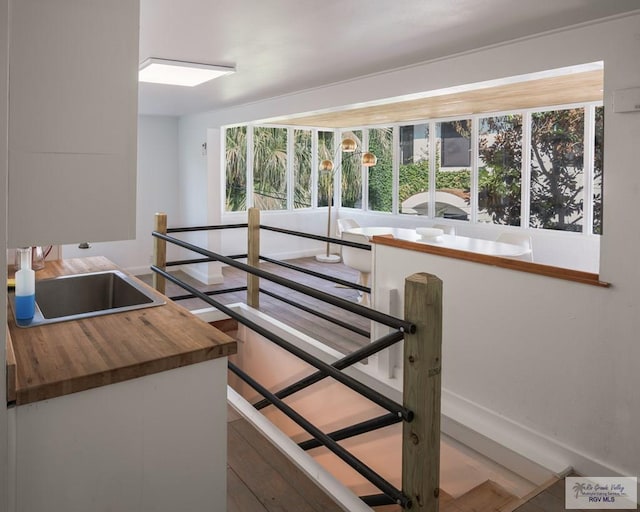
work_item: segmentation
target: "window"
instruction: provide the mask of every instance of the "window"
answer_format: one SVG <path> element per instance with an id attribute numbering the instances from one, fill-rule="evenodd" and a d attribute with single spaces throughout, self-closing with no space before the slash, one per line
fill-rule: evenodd
<path id="1" fill-rule="evenodd" d="M 341 178 L 341 206 L 352 208 L 362 208 L 362 195 L 363 191 L 362 180 L 362 167 L 358 158 L 349 155 L 359 155 L 362 149 L 362 130 L 348 131 L 343 133 L 343 138 L 351 138 L 356 142 L 357 148 L 355 153 L 342 153 Z"/>
<path id="2" fill-rule="evenodd" d="M 401 126 L 399 131 L 400 135 L 400 149 L 399 186 L 398 190 L 399 200 L 399 214 L 428 215 L 429 175 L 430 164 L 429 143 L 429 124 L 419 124 L 408 126 Z"/>
<path id="3" fill-rule="evenodd" d="M 595 107 L 595 130 L 594 153 L 593 186 L 593 224 L 592 233 L 600 235 L 603 233 L 602 215 L 603 173 L 603 160 L 604 138 L 604 106 Z"/>
<path id="4" fill-rule="evenodd" d="M 244 211 L 251 202 L 247 189 L 253 194 L 253 204 L 264 210 L 290 210 L 328 206 L 329 192 L 339 176 L 340 186 L 339 205 L 343 207 L 481 223 L 602 235 L 604 107 L 588 102 L 583 105 L 472 116 L 465 119 L 434 120 L 411 124 L 344 131 L 341 135 L 356 141 L 357 152 L 341 153 L 335 130 L 241 126 L 227 128 L 225 134 L 225 211 Z M 375 166 L 363 168 L 359 157 L 363 151 L 370 151 L 378 158 Z M 323 160 L 332 160 L 333 173 L 319 172 L 317 166 Z M 293 190 L 288 194 L 289 182 Z"/>
<path id="5" fill-rule="evenodd" d="M 295 129 L 294 132 L 294 149 L 293 162 L 294 184 L 294 208 L 307 208 L 311 207 L 311 190 L 312 142 L 312 131 Z"/>
<path id="6" fill-rule="evenodd" d="M 436 123 L 436 183 L 435 216 L 448 219 L 463 220 L 469 220 L 470 210 L 470 179 L 471 175 L 470 162 L 471 120 L 457 120 L 453 121 Z"/>
<path id="7" fill-rule="evenodd" d="M 530 227 L 570 231 L 582 231 L 584 186 L 583 179 L 584 124 L 584 108 L 534 112 L 531 117 L 531 182 L 530 205 Z"/>
<path id="8" fill-rule="evenodd" d="M 247 126 L 239 126 L 226 129 L 226 144 L 226 198 L 225 211 L 242 211 L 246 209 L 247 161 L 246 162 L 247 148 Z"/>
<path id="9" fill-rule="evenodd" d="M 369 168 L 368 183 L 368 202 L 369 210 L 385 212 L 391 212 L 393 201 L 392 191 L 393 183 L 393 171 L 392 167 L 393 157 L 393 130 L 390 128 L 376 128 L 369 130 L 369 151 L 373 152 L 377 159 L 377 164 Z"/>
<path id="10" fill-rule="evenodd" d="M 481 118 L 479 122 L 478 147 L 479 162 L 478 211 L 477 221 L 497 224 L 517 226 L 521 225 L 521 178 L 522 156 L 522 116 L 518 114 Z"/>
<path id="11" fill-rule="evenodd" d="M 287 208 L 287 128 L 280 128 L 256 127 L 254 131 L 254 161 L 253 172 L 254 194 L 254 205 L 262 210 L 281 210 Z"/>
<path id="12" fill-rule="evenodd" d="M 324 131 L 318 131 L 318 162 L 325 160 L 330 160 L 336 166 L 334 150 L 334 132 Z M 333 188 L 331 186 L 334 176 L 332 172 L 322 172 L 318 174 L 318 207 L 328 206 L 328 194 Z"/>

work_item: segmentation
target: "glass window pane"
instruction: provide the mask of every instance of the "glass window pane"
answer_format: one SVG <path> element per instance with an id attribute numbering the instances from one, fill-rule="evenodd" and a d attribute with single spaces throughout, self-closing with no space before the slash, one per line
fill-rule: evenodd
<path id="1" fill-rule="evenodd" d="M 319 163 L 325 160 L 331 160 L 334 164 L 334 172 L 336 163 L 334 161 L 335 157 L 334 150 L 334 132 L 326 131 L 318 131 L 318 161 Z M 333 179 L 333 173 L 329 172 L 318 172 L 318 207 L 328 206 L 328 195 L 333 189 L 332 185 Z"/>
<path id="2" fill-rule="evenodd" d="M 281 210 L 287 208 L 287 129 L 281 128 L 255 127 L 254 132 L 254 205 L 262 210 Z"/>
<path id="3" fill-rule="evenodd" d="M 358 157 L 361 153 L 362 145 L 362 131 L 357 130 L 355 131 L 348 131 L 343 133 L 342 137 L 352 139 L 356 142 L 357 148 L 354 153 L 342 153 L 342 160 L 341 183 L 342 190 L 341 195 L 341 206 L 352 208 L 362 208 L 362 167 Z"/>
<path id="4" fill-rule="evenodd" d="M 530 206 L 531 212 L 530 223 L 531 227 L 569 231 L 581 231 L 583 215 L 583 176 L 584 108 L 532 113 L 531 125 L 531 185 Z"/>
<path id="5" fill-rule="evenodd" d="M 603 232 L 602 215 L 603 195 L 603 161 L 604 139 L 604 106 L 595 107 L 595 136 L 594 159 L 593 201 L 593 233 L 601 235 Z"/>
<path id="6" fill-rule="evenodd" d="M 294 132 L 294 162 L 293 166 L 294 178 L 294 208 L 306 208 L 311 207 L 311 186 L 312 134 L 312 130 L 302 130 L 296 129 Z"/>
<path id="7" fill-rule="evenodd" d="M 471 120 L 457 120 L 453 121 L 436 123 L 436 195 L 435 216 L 458 220 L 469 220 L 470 209 L 471 143 Z"/>
<path id="8" fill-rule="evenodd" d="M 375 211 L 392 212 L 392 185 L 393 177 L 392 170 L 393 148 L 393 130 L 390 128 L 369 129 L 369 151 L 373 153 L 377 158 L 377 164 L 369 168 L 368 178 L 369 210 Z"/>
<path id="9" fill-rule="evenodd" d="M 478 221 L 503 225 L 520 226 L 521 212 L 522 116 L 517 114 L 484 118 L 479 120 L 479 164 Z"/>
<path id="10" fill-rule="evenodd" d="M 429 124 L 424 124 L 400 126 L 399 133 L 400 137 L 399 144 L 400 157 L 399 178 L 399 214 L 428 215 L 429 175 Z"/>
<path id="11" fill-rule="evenodd" d="M 226 211 L 242 211 L 246 209 L 246 194 L 247 164 L 246 160 L 247 150 L 247 144 L 246 140 L 247 126 L 240 126 L 226 129 L 226 143 L 226 198 L 225 207 Z"/>

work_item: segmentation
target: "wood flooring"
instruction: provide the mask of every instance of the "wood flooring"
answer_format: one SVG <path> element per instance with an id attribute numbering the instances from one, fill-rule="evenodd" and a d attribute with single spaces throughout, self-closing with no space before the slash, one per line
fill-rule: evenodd
<path id="1" fill-rule="evenodd" d="M 369 343 L 368 338 L 294 307 L 268 295 L 260 293 L 260 310 L 302 332 L 313 337 L 344 354 L 351 352 Z M 286 288 L 262 278 L 260 287 L 299 303 L 311 309 L 341 320 L 364 330 L 370 330 L 370 321 L 359 316 L 303 294 Z M 355 303 L 358 298 L 358 291 L 340 286 L 325 280 L 267 262 L 261 262 L 260 268 L 296 282 L 339 297 Z M 355 283 L 360 273 L 341 263 L 321 263 L 312 258 L 287 259 L 288 263 Z M 201 291 L 218 290 L 246 286 L 246 272 L 227 266 L 222 269 L 225 283 L 216 285 L 205 285 L 192 278 L 182 271 L 170 272 Z M 235 292 L 213 296 L 214 299 L 225 305 L 240 302 L 246 302 L 246 292 Z M 191 310 L 204 308 L 209 305 L 198 298 L 178 301 L 181 306 Z M 166 294 L 170 297 L 188 293 L 173 283 L 167 282 Z M 139 276 L 144 282 L 151 283 L 151 274 Z"/>
<path id="2" fill-rule="evenodd" d="M 245 419 L 236 419 L 228 423 L 227 500 L 227 512 L 338 512 L 343 510 L 309 478 L 302 472 L 252 426 Z"/>

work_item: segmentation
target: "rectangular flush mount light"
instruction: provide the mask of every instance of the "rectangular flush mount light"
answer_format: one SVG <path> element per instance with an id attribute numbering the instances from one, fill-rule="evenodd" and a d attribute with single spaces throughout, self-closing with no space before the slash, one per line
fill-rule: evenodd
<path id="1" fill-rule="evenodd" d="M 153 58 L 148 58 L 140 65 L 139 74 L 139 82 L 145 82 L 163 84 L 185 86 L 195 86 L 218 77 L 235 72 L 235 67 L 221 66 Z"/>

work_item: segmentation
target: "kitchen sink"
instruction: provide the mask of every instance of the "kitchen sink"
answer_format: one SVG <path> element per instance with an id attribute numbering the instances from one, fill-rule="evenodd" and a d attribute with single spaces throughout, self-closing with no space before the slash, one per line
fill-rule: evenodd
<path id="1" fill-rule="evenodd" d="M 16 321 L 19 326 L 28 327 L 116 313 L 161 305 L 165 303 L 164 297 L 158 293 L 143 286 L 134 279 L 121 271 L 107 271 L 72 275 L 36 281 L 36 313 L 30 322 Z"/>

